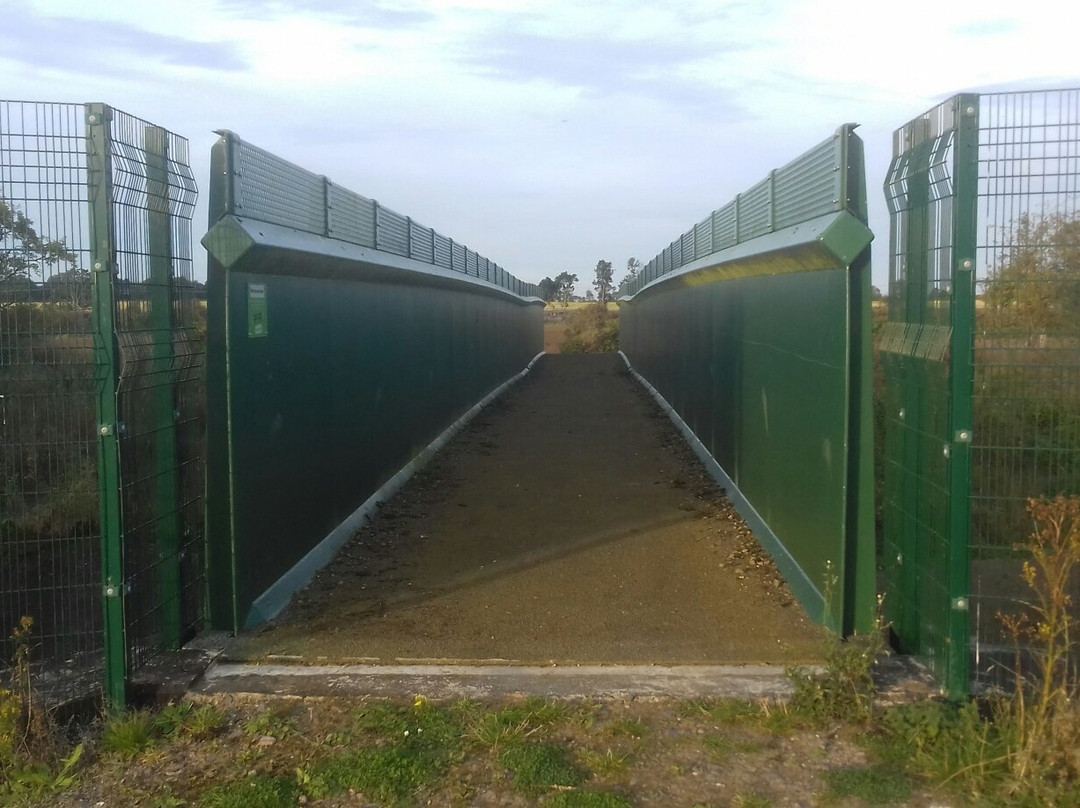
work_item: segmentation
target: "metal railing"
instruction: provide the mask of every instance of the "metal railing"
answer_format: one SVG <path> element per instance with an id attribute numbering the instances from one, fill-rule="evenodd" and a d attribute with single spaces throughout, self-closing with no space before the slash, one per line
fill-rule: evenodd
<path id="1" fill-rule="evenodd" d="M 844 209 L 847 204 L 842 166 L 843 133 L 838 132 L 784 167 L 771 171 L 766 178 L 696 224 L 643 266 L 635 279 L 624 283 L 617 295 L 633 295 L 659 277 L 753 239 Z"/>
<path id="2" fill-rule="evenodd" d="M 231 131 L 221 130 L 220 134 L 227 147 L 227 162 L 233 178 L 230 187 L 231 196 L 226 203 L 226 214 L 267 222 L 389 253 L 474 277 L 524 297 L 538 297 L 538 285 L 525 283 L 489 259 L 437 232 L 372 200 L 338 186 L 325 177 L 306 170 L 245 141 Z"/>

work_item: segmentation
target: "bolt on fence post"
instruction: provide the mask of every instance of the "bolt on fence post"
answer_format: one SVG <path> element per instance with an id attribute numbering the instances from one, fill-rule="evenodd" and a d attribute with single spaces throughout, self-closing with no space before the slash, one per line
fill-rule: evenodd
<path id="1" fill-rule="evenodd" d="M 105 679 L 105 697 L 111 710 L 122 710 L 126 704 L 127 667 L 122 544 L 122 523 L 118 426 L 121 416 L 117 393 L 119 381 L 119 350 L 116 336 L 115 269 L 115 230 L 113 214 L 112 171 L 111 159 L 112 109 L 105 104 L 89 104 L 87 108 L 87 165 L 92 277 L 92 309 L 97 387 L 98 433 L 97 437 L 101 520 L 101 564 L 104 619 Z"/>
<path id="2" fill-rule="evenodd" d="M 952 304 L 950 308 L 952 343 L 950 354 L 950 434 L 953 438 L 948 468 L 950 513 L 948 587 L 952 607 L 949 613 L 947 634 L 951 656 L 945 685 L 951 699 L 966 698 L 970 689 L 970 617 L 967 608 L 970 587 L 971 503 L 972 483 L 971 438 L 974 415 L 973 395 L 975 308 L 974 262 L 977 236 L 979 133 L 979 95 L 965 94 L 956 97 L 956 133 L 954 157 L 954 177 L 952 275 Z"/>
<path id="3" fill-rule="evenodd" d="M 149 287 L 152 340 L 152 359 L 162 381 L 153 387 L 153 417 L 155 440 L 155 516 L 159 563 L 158 584 L 160 588 L 161 626 L 161 647 L 172 649 L 179 647 L 181 639 L 181 599 L 179 486 L 177 434 L 177 396 L 175 375 L 170 372 L 174 357 L 173 342 L 175 330 L 173 299 L 172 234 L 168 169 L 168 133 L 164 128 L 150 125 L 145 128 L 148 217 Z"/>

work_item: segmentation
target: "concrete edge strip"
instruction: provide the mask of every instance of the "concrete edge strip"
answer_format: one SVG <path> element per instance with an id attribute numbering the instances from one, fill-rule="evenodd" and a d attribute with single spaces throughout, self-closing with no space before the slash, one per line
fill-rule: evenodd
<path id="1" fill-rule="evenodd" d="M 369 695 L 411 697 L 419 693 L 433 698 L 464 697 L 492 698 L 522 693 L 552 697 L 641 696 L 687 698 L 720 697 L 754 699 L 790 697 L 792 686 L 783 666 L 761 665 L 718 665 L 658 666 L 648 665 L 586 666 L 394 665 L 329 665 L 313 666 L 240 664 L 224 663 L 211 666 L 196 689 L 202 693 L 240 692 L 285 695 Z"/>
<path id="2" fill-rule="evenodd" d="M 619 354 L 631 374 L 654 399 L 680 432 L 714 479 L 723 487 L 736 510 L 747 523 L 753 533 L 769 553 L 792 590 L 800 599 L 807 610 L 818 622 L 823 622 L 825 615 L 825 601 L 821 592 L 789 552 L 782 542 L 703 443 L 663 395 L 634 368 L 626 354 L 620 350 Z"/>
<path id="3" fill-rule="evenodd" d="M 249 630 L 275 617 L 287 605 L 294 593 L 307 584 L 317 571 L 329 563 L 344 544 L 363 526 L 364 522 L 375 510 L 379 503 L 390 498 L 486 407 L 530 372 L 545 354 L 542 350 L 527 365 L 522 371 L 508 379 L 490 392 L 448 427 L 378 489 L 274 583 L 254 600 L 245 620 L 244 629 Z"/>

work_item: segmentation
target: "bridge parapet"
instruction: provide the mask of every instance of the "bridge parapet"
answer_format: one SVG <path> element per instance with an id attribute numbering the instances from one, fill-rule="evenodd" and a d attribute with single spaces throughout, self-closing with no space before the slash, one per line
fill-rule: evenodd
<path id="1" fill-rule="evenodd" d="M 224 131 L 211 156 L 210 230 L 202 241 L 208 250 L 208 420 L 207 513 L 211 621 L 234 632 L 272 618 L 357 529 L 379 500 L 387 498 L 437 445 L 496 391 L 518 375 L 542 349 L 542 304 L 533 285 L 524 283 L 487 258 L 416 222 L 248 143 Z"/>
<path id="2" fill-rule="evenodd" d="M 812 616 L 844 633 L 871 628 L 874 617 L 874 543 L 872 461 L 870 277 L 863 148 L 852 124 L 843 125 L 835 134 L 692 227 L 649 262 L 637 278 L 620 290 L 622 346 L 627 360 L 658 397 L 727 490 Z"/>

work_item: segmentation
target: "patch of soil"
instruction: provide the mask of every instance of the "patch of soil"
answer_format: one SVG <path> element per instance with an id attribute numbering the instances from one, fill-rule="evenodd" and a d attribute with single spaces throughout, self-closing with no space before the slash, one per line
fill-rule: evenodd
<path id="1" fill-rule="evenodd" d="M 279 618 L 260 631 L 239 638 L 229 656 L 256 659 L 277 655 L 297 656 L 306 661 L 505 660 L 527 663 L 784 663 L 813 661 L 820 658 L 822 633 L 805 614 L 730 503 L 649 395 L 630 377 L 618 355 L 547 355 L 518 386 L 487 408 L 355 536 Z"/>

